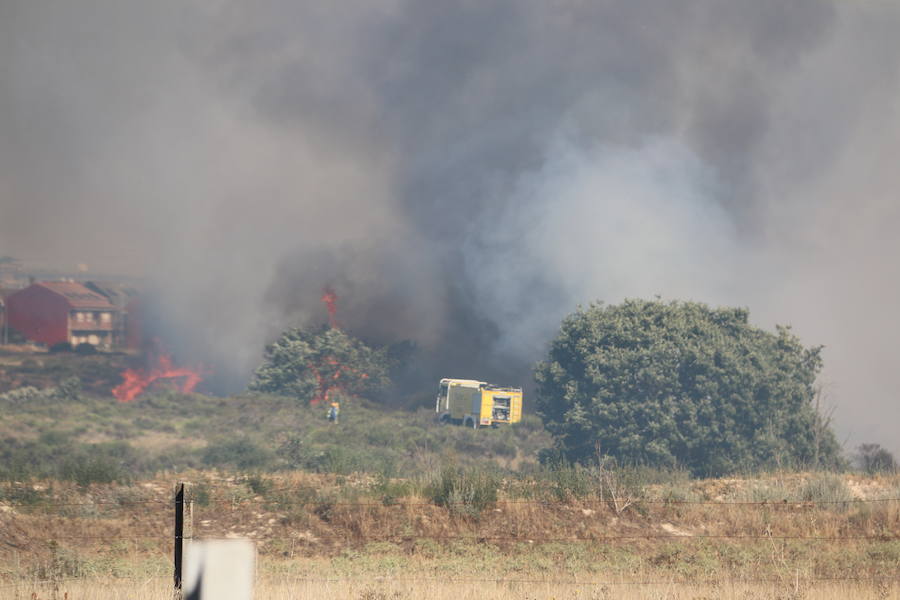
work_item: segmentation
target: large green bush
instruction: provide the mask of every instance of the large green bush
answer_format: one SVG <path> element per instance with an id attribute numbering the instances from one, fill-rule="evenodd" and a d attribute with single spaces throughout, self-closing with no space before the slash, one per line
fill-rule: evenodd
<path id="1" fill-rule="evenodd" d="M 821 364 L 820 347 L 807 348 L 784 326 L 771 333 L 748 324 L 748 310 L 735 308 L 713 309 L 701 303 L 630 300 L 615 306 L 593 305 L 566 317 L 545 361 L 535 368 L 538 387 L 537 408 L 548 430 L 554 435 L 558 454 L 568 460 L 587 462 L 609 455 L 627 463 L 685 467 L 697 474 L 718 474 L 770 466 L 832 466 L 840 461 L 837 440 L 813 408 L 814 383 Z"/>

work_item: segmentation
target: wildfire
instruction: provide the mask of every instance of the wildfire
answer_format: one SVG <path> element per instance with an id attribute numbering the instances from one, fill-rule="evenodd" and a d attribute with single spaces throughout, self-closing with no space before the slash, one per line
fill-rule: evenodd
<path id="1" fill-rule="evenodd" d="M 343 378 L 357 378 L 363 380 L 368 379 L 368 374 L 359 371 L 342 364 L 333 356 L 325 357 L 323 367 L 333 371 L 329 376 L 321 374 L 323 369 L 314 365 L 308 365 L 308 367 L 315 377 L 317 384 L 317 389 L 316 394 L 311 401 L 311 404 L 315 405 L 321 402 L 329 403 L 335 394 L 339 394 L 346 395 L 346 390 L 341 380 Z"/>
<path id="2" fill-rule="evenodd" d="M 193 392 L 198 384 L 202 381 L 203 377 L 199 372 L 183 367 L 175 367 L 170 356 L 166 354 L 160 354 L 155 365 L 148 370 L 140 369 L 128 369 L 122 372 L 123 383 L 115 387 L 112 392 L 119 402 L 130 402 L 143 392 L 153 383 L 159 380 L 173 380 L 179 392 L 186 393 Z"/>
<path id="3" fill-rule="evenodd" d="M 335 356 L 326 356 L 317 364 L 308 364 L 307 368 L 313 373 L 317 383 L 315 395 L 310 403 L 316 405 L 321 402 L 329 403 L 336 394 L 349 395 L 346 388 L 347 384 L 351 383 L 353 379 L 362 380 L 368 379 L 369 375 L 343 364 Z M 338 296 L 332 287 L 325 287 L 320 300 L 325 304 L 329 317 L 329 324 L 332 329 L 341 329 L 336 316 Z"/>
<path id="4" fill-rule="evenodd" d="M 337 302 L 338 298 L 336 292 L 330 287 L 326 286 L 323 290 L 321 301 L 325 304 L 329 317 L 329 323 L 332 328 L 339 329 L 340 327 L 336 318 L 337 308 Z"/>

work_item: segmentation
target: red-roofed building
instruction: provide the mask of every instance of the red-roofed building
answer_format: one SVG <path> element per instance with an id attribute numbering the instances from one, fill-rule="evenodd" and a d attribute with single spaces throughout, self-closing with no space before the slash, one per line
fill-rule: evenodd
<path id="1" fill-rule="evenodd" d="M 62 342 L 69 342 L 74 346 L 85 343 L 108 348 L 114 344 L 118 309 L 103 295 L 95 292 L 77 282 L 39 282 L 6 297 L 6 304 L 9 327 L 17 331 L 28 340 L 52 346 Z"/>

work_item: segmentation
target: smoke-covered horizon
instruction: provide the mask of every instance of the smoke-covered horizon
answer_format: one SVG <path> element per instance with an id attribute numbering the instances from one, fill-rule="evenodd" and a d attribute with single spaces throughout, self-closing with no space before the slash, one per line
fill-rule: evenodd
<path id="1" fill-rule="evenodd" d="M 806 345 L 826 345 L 823 381 L 839 435 L 851 445 L 873 441 L 900 452 L 900 378 L 890 364 L 900 331 L 894 308 L 900 300 L 898 185 L 900 7 L 888 2 L 690 0 L 676 5 L 662 0 L 587 3 L 574 0 L 423 3 L 401 0 L 331 3 L 268 1 L 245 5 L 227 0 L 127 4 L 105 0 L 74 2 L 0 0 L 0 253 L 145 277 L 155 291 L 158 320 L 181 354 L 213 365 L 225 385 L 240 386 L 260 358 L 263 345 L 285 327 L 325 321 L 319 297 L 326 284 L 338 290 L 341 322 L 353 333 L 380 342 L 414 340 L 423 353 L 422 373 L 469 377 L 521 377 L 542 354 L 564 315 L 593 301 L 618 302 L 627 297 L 654 297 L 747 306 L 756 325 L 791 324 Z"/>

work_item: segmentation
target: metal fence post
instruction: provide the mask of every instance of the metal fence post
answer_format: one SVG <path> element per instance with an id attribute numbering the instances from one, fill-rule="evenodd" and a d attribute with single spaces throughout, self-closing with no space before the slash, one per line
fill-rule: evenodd
<path id="1" fill-rule="evenodd" d="M 184 527 L 184 482 L 177 484 L 175 499 L 175 516 L 174 539 L 174 600 L 180 600 L 182 593 L 182 563 L 183 549 Z"/>

